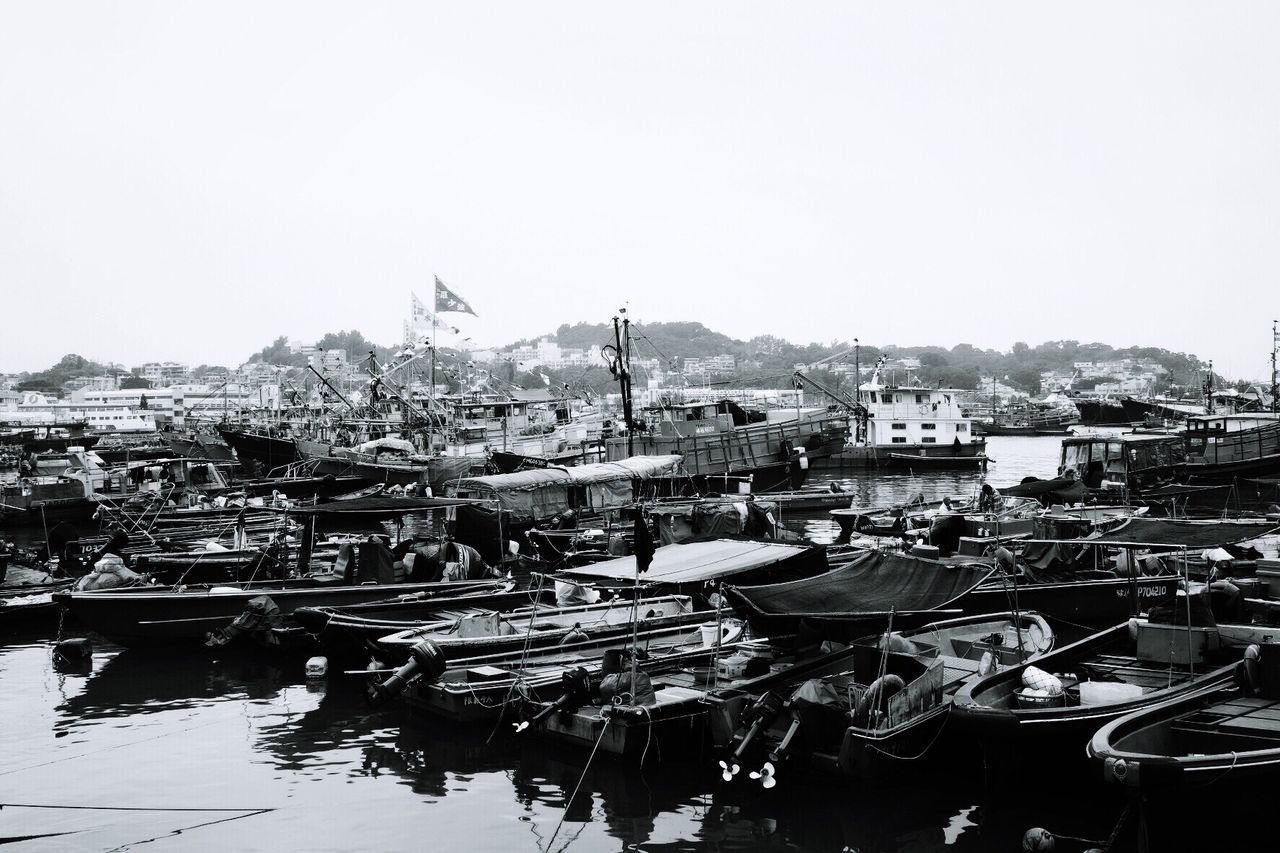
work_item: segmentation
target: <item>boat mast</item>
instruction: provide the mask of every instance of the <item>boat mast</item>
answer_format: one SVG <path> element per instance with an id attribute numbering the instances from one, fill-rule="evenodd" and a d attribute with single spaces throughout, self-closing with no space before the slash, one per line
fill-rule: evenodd
<path id="1" fill-rule="evenodd" d="M 1273 347 L 1271 353 L 1271 397 L 1272 397 L 1270 409 L 1272 413 L 1280 412 L 1280 384 L 1278 384 L 1277 363 L 1277 349 L 1280 344 L 1280 330 L 1278 327 L 1277 321 L 1273 320 Z"/>
<path id="2" fill-rule="evenodd" d="M 1206 377 L 1202 384 L 1202 387 L 1205 399 L 1205 405 L 1206 413 L 1211 415 L 1214 414 L 1213 394 L 1213 363 L 1211 359 L 1208 363 L 1208 368 Z"/>
<path id="3" fill-rule="evenodd" d="M 858 444 L 863 438 L 864 426 L 859 413 L 861 406 L 861 380 L 860 357 L 860 340 L 856 336 L 854 340 L 855 364 L 855 389 L 854 400 L 857 405 L 854 408 L 854 443 Z"/>
<path id="4" fill-rule="evenodd" d="M 628 457 L 633 456 L 634 440 L 634 431 L 629 360 L 630 341 L 629 336 L 629 318 L 621 318 L 614 316 L 613 321 L 615 333 L 615 375 L 619 383 L 622 399 L 624 419 L 627 430 Z M 625 308 L 619 312 L 625 314 Z"/>

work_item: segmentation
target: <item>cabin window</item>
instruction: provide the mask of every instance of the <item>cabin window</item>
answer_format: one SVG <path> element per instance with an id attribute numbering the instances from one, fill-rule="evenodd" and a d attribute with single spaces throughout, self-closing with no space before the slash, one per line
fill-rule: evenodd
<path id="1" fill-rule="evenodd" d="M 891 428 L 895 430 L 905 430 L 906 426 L 905 422 L 895 422 L 891 424 Z"/>
<path id="2" fill-rule="evenodd" d="M 901 399 L 901 394 L 895 394 L 894 397 L 894 402 L 899 404 L 902 400 Z"/>
<path id="3" fill-rule="evenodd" d="M 926 396 L 921 394 L 915 394 L 915 402 L 918 404 L 922 404 L 926 402 Z"/>
<path id="4" fill-rule="evenodd" d="M 870 392 L 870 400 L 873 404 L 877 402 L 877 392 Z"/>
<path id="5" fill-rule="evenodd" d="M 907 440 L 905 436 L 892 436 L 891 442 L 895 444 L 905 444 Z"/>
<path id="6" fill-rule="evenodd" d="M 955 427 L 956 432 L 968 432 L 968 424 L 956 424 Z"/>
<path id="7" fill-rule="evenodd" d="M 921 430 L 936 430 L 936 423 L 921 423 Z"/>
<path id="8" fill-rule="evenodd" d="M 925 444 L 936 443 L 937 440 L 936 437 L 926 436 L 927 437 L 922 437 L 921 441 Z"/>

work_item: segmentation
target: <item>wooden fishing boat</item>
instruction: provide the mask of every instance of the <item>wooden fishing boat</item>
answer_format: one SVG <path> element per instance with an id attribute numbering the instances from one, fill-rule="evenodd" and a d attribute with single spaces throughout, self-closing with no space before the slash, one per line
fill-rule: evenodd
<path id="1" fill-rule="evenodd" d="M 1044 672 L 1057 675 L 1061 688 L 1047 697 L 1025 697 L 1026 667 L 1022 666 L 989 675 L 963 686 L 952 704 L 956 724 L 984 743 L 1002 748 L 1047 750 L 1056 749 L 1078 754 L 1099 727 L 1124 715 L 1200 689 L 1228 683 L 1244 649 L 1240 632 L 1230 632 L 1226 643 L 1218 627 L 1192 627 L 1152 623 L 1136 619 L 1112 627 L 1050 653 L 1035 664 Z"/>
<path id="2" fill-rule="evenodd" d="M 377 639 L 399 632 L 430 628 L 446 621 L 491 612 L 507 612 L 536 604 L 554 607 L 554 591 L 550 589 L 517 589 L 511 584 L 501 591 L 442 597 L 411 594 L 384 600 L 342 607 L 302 607 L 293 612 L 294 621 L 315 636 L 329 657 L 348 659 L 376 651 Z"/>
<path id="3" fill-rule="evenodd" d="M 827 656 L 819 666 L 801 666 L 715 693 L 722 743 L 735 747 L 725 769 L 731 779 L 748 755 L 767 755 L 769 763 L 762 774 L 771 778 L 783 763 L 811 767 L 851 778 L 870 778 L 912 766 L 911 762 L 929 757 L 947 722 L 951 700 L 960 686 L 986 672 L 1038 659 L 1052 648 L 1055 634 L 1046 619 L 1034 613 L 969 616 L 935 623 L 913 630 L 864 639 L 839 653 Z"/>
<path id="4" fill-rule="evenodd" d="M 0 586 L 0 630 L 31 629 L 39 626 L 56 625 L 60 610 L 53 598 L 54 593 L 69 589 L 75 579 L 54 579 L 46 576 L 45 580 L 28 583 L 5 583 Z"/>
<path id="5" fill-rule="evenodd" d="M 957 455 L 949 456 L 897 453 L 891 451 L 888 455 L 892 463 L 897 466 L 921 470 L 940 470 L 973 469 L 985 468 L 988 458 L 985 453 L 978 453 L 974 455 Z"/>
<path id="6" fill-rule="evenodd" d="M 236 426 L 219 424 L 214 427 L 225 443 L 235 451 L 236 458 L 243 464 L 255 462 L 262 466 L 263 470 L 268 471 L 299 461 L 298 449 L 290 435 L 274 435 L 264 429 L 254 429 L 244 426 Z"/>
<path id="7" fill-rule="evenodd" d="M 1248 664 L 1241 667 L 1232 681 L 1214 685 L 1126 715 L 1103 726 L 1088 743 L 1088 756 L 1103 769 L 1103 779 L 1150 795 L 1196 790 L 1202 794 L 1210 784 L 1219 794 L 1238 794 L 1241 788 L 1275 780 L 1280 772 L 1280 691 L 1275 677 L 1276 661 L 1266 661 L 1280 654 L 1280 647 L 1270 644 L 1245 655 L 1270 671 L 1251 685 Z"/>
<path id="8" fill-rule="evenodd" d="M 269 595 L 286 617 L 301 606 L 336 607 L 384 599 L 393 593 L 444 595 L 499 591 L 505 582 L 493 580 L 421 583 L 344 585 L 338 576 L 312 576 L 292 580 L 222 586 L 195 585 L 183 587 L 138 587 L 85 592 L 57 592 L 54 599 L 90 629 L 122 645 L 145 646 L 203 643 L 209 630 L 226 625 L 244 612 L 251 598 Z"/>
<path id="9" fill-rule="evenodd" d="M 630 675 L 625 659 L 611 686 L 604 670 L 590 672 L 585 691 L 566 689 L 554 700 L 544 698 L 523 704 L 528 723 L 516 726 L 519 731 L 584 750 L 594 750 L 603 756 L 645 764 L 647 759 L 668 756 L 703 745 L 706 739 L 708 706 L 704 701 L 709 691 L 740 680 L 730 673 L 740 660 L 751 660 L 766 668 L 773 653 L 766 640 L 742 640 L 744 624 L 732 619 L 704 624 L 711 637 L 685 643 L 679 652 L 650 656 L 637 663 L 636 688 L 631 690 Z M 570 688 L 575 686 L 570 672 L 561 680 Z M 714 639 L 716 630 L 722 632 L 719 644 Z M 618 689 L 622 694 L 612 699 Z"/>
<path id="10" fill-rule="evenodd" d="M 708 616 L 704 611 L 640 623 L 617 636 L 596 636 L 541 650 L 522 650 L 449 660 L 439 677 L 418 679 L 405 690 L 406 703 L 416 711 L 465 723 L 493 720 L 520 710 L 528 720 L 551 708 L 558 714 L 590 705 L 604 675 L 628 668 L 633 641 L 643 650 L 636 667 L 645 673 L 670 673 L 683 669 L 695 678 L 715 656 L 729 654 L 742 642 L 744 626 L 735 620 L 726 620 L 720 646 L 706 643 L 702 628 Z M 600 707 L 588 712 L 599 718 Z M 663 698 L 677 698 L 674 692 Z"/>
<path id="11" fill-rule="evenodd" d="M 567 642 L 596 637 L 630 635 L 634 617 L 644 624 L 659 623 L 665 618 L 685 615 L 693 612 L 692 601 L 686 596 L 661 596 L 634 600 L 613 599 L 596 603 L 563 607 L 526 607 L 506 613 L 490 612 L 453 619 L 388 634 L 376 640 L 379 657 L 397 664 L 409 659 L 413 647 L 424 640 L 431 640 L 445 655 L 472 657 L 489 653 L 501 653 L 524 649 L 543 649 Z"/>

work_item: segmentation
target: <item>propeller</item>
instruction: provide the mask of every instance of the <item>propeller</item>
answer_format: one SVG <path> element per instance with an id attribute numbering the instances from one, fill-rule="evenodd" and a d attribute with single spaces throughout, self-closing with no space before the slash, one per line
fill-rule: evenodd
<path id="1" fill-rule="evenodd" d="M 719 760 L 719 765 L 722 770 L 722 778 L 727 782 L 732 781 L 734 777 L 738 774 L 741 768 L 740 765 L 735 762 L 731 764 L 723 760 Z"/>
<path id="2" fill-rule="evenodd" d="M 751 779 L 760 781 L 764 789 L 769 789 L 777 785 L 776 770 L 772 762 L 766 761 L 759 771 L 752 771 L 748 774 Z"/>

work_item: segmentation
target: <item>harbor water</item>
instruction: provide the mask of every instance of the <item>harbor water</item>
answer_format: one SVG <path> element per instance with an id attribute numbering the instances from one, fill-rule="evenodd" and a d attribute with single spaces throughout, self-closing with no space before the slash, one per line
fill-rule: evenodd
<path id="1" fill-rule="evenodd" d="M 1052 787 L 1052 765 L 1031 779 L 989 779 L 976 766 L 911 775 L 896 784 L 852 786 L 818 778 L 788 780 L 769 790 L 743 779 L 723 783 L 713 754 L 648 756 L 640 769 L 565 748 L 521 741 L 510 730 L 474 729 L 416 720 L 398 702 L 374 711 L 364 703 L 361 677 L 330 673 L 326 679 L 307 682 L 301 667 L 238 657 L 222 659 L 126 650 L 99 641 L 90 667 L 66 672 L 53 667 L 50 640 L 10 635 L 0 646 L 1 777 L 0 838 L 16 850 L 434 850 L 446 838 L 452 851 L 844 851 L 1019 850 L 1028 827 L 1043 826 L 1061 837 L 1057 850 L 1082 850 L 1109 836 L 1126 805 L 1116 792 L 1097 786 L 1063 792 Z M 974 475 L 861 473 L 839 478 L 861 504 L 878 505 L 913 495 L 969 494 L 977 487 Z M 997 485 L 1054 473 L 1059 442 L 1053 438 L 991 439 L 989 480 Z M 819 515 L 786 519 L 819 541 L 834 534 L 834 527 Z"/>

